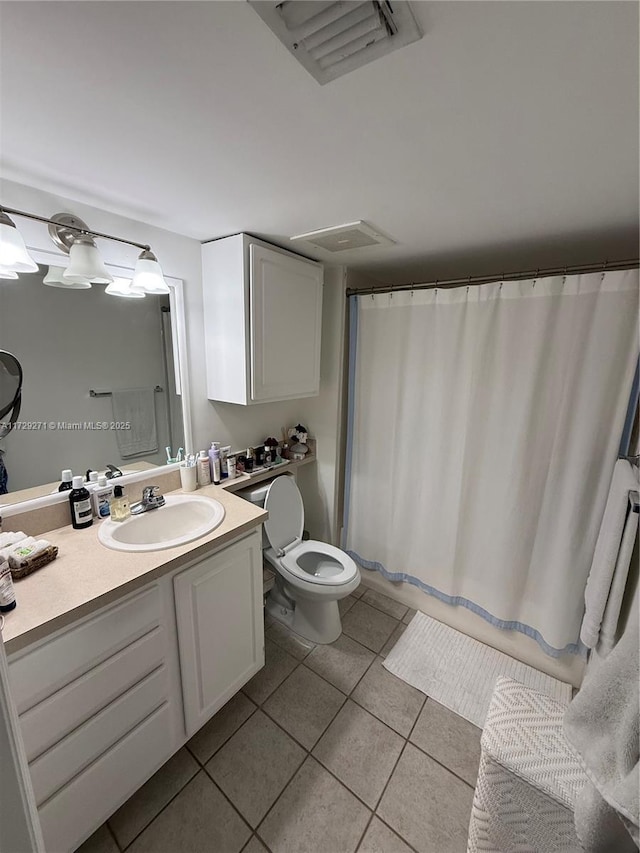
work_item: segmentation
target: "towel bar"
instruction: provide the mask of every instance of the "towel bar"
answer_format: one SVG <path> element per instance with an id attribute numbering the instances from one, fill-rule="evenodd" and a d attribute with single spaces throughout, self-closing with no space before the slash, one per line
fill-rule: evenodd
<path id="1" fill-rule="evenodd" d="M 100 397 L 111 396 L 113 392 L 111 391 L 95 391 L 94 389 L 90 389 L 89 392 L 90 397 L 94 397 L 95 398 Z M 163 392 L 164 389 L 159 385 L 154 386 L 154 390 L 156 393 Z"/>

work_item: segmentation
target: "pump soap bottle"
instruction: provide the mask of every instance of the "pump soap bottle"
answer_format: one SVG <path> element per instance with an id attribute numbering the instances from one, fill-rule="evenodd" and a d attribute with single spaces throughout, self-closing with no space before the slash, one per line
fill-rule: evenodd
<path id="1" fill-rule="evenodd" d="M 116 485 L 114 488 L 114 495 L 109 504 L 111 520 L 118 522 L 124 521 L 129 518 L 131 514 L 128 500 L 124 494 L 122 486 Z"/>
<path id="2" fill-rule="evenodd" d="M 92 509 L 90 495 L 89 491 L 84 486 L 84 479 L 82 475 L 73 477 L 72 485 L 73 487 L 69 497 L 72 526 L 76 529 L 83 529 L 93 525 Z"/>

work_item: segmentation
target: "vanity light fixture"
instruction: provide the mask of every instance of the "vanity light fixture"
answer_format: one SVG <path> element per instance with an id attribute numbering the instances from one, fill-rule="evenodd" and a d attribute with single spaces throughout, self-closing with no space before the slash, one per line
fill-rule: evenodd
<path id="1" fill-rule="evenodd" d="M 159 294 L 168 294 L 170 291 L 168 286 L 164 280 L 160 266 L 155 255 L 148 249 L 142 252 L 137 261 L 131 286 L 131 290 L 138 293 Z"/>
<path id="2" fill-rule="evenodd" d="M 73 281 L 64 276 L 65 268 L 57 266 L 49 266 L 48 272 L 43 280 L 43 284 L 53 287 L 68 289 L 91 289 L 91 282 L 86 279 L 82 280 L 80 279 Z"/>
<path id="3" fill-rule="evenodd" d="M 112 283 L 108 284 L 105 290 L 106 294 L 127 298 L 144 298 L 146 293 L 139 291 L 132 290 L 132 280 L 120 277 L 115 277 Z"/>
<path id="4" fill-rule="evenodd" d="M 29 255 L 23 239 L 13 222 L 4 209 L 0 209 L 0 265 L 9 272 L 38 272 L 38 266 Z"/>
<path id="5" fill-rule="evenodd" d="M 76 289 L 85 289 L 93 283 L 107 284 L 109 294 L 139 298 L 147 293 L 158 294 L 169 294 L 170 290 L 164 279 L 161 268 L 150 246 L 90 229 L 81 219 L 70 214 L 62 213 L 49 218 L 0 205 L 0 278 L 15 278 L 19 272 L 37 272 L 38 266 L 29 255 L 25 243 L 8 214 L 20 216 L 47 224 L 50 237 L 58 248 L 70 256 L 68 268 L 51 267 L 44 282 L 48 285 Z M 127 279 L 115 279 L 107 269 L 96 245 L 94 238 L 106 239 L 136 247 L 142 251 L 136 264 L 133 281 L 126 284 Z"/>

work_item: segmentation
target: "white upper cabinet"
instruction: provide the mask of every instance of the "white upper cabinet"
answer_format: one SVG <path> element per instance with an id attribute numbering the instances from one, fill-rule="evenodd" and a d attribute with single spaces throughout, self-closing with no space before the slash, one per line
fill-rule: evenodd
<path id="1" fill-rule="evenodd" d="M 313 396 L 319 394 L 323 266 L 242 234 L 202 244 L 205 343 L 208 399 L 245 405 Z"/>

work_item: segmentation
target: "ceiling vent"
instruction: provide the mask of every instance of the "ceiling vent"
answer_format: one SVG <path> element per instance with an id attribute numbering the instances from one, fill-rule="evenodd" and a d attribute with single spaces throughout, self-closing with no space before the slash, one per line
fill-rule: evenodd
<path id="1" fill-rule="evenodd" d="M 317 2 L 313 0 L 285 0 L 281 3 L 270 0 L 249 0 L 250 4 L 284 45 L 320 84 L 324 84 L 386 54 L 415 41 L 419 40 L 422 36 L 408 2 L 380 0 L 332 2 Z"/>
<path id="2" fill-rule="evenodd" d="M 332 253 L 368 247 L 393 245 L 395 241 L 383 234 L 379 230 L 363 221 L 354 222 L 309 232 L 291 237 L 291 241 L 307 242 L 321 249 Z"/>

